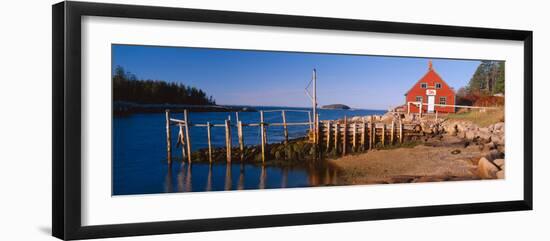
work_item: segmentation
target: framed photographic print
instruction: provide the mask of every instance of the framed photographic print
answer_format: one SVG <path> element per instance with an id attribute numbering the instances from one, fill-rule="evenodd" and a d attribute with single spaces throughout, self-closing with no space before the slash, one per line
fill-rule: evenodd
<path id="1" fill-rule="evenodd" d="M 281 226 L 523 210 L 532 210 L 532 31 L 527 31 L 237 12 L 79 2 L 68 1 L 53 5 L 53 235 L 62 239 L 78 239 Z"/>

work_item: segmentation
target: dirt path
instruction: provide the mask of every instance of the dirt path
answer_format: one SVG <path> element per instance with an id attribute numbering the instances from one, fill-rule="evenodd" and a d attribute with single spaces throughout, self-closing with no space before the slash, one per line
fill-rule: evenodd
<path id="1" fill-rule="evenodd" d="M 488 153 L 480 150 L 478 146 L 472 145 L 465 147 L 465 143 L 461 139 L 450 136 L 446 136 L 441 139 L 434 139 L 411 148 L 400 148 L 388 150 L 374 150 L 369 152 L 356 155 L 351 155 L 329 161 L 335 166 L 340 169 L 340 179 L 346 183 L 353 184 L 384 183 L 421 182 L 431 181 L 464 180 L 479 179 L 476 174 L 476 165 L 475 161 Z"/>

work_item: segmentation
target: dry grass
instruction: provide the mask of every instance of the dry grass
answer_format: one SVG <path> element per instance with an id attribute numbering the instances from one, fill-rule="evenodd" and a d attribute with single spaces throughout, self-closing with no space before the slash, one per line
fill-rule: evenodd
<path id="1" fill-rule="evenodd" d="M 454 120 L 470 121 L 477 125 L 481 127 L 486 127 L 490 125 L 495 123 L 504 121 L 504 111 L 503 107 L 496 109 L 489 109 L 483 112 L 483 111 L 476 110 L 465 112 L 460 112 L 452 114 L 447 115 L 447 119 Z"/>

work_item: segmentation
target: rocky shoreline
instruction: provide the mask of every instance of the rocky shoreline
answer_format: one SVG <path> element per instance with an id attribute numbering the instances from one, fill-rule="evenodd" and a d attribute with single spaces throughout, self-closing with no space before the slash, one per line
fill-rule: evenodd
<path id="1" fill-rule="evenodd" d="M 504 161 L 505 155 L 505 126 L 504 122 L 500 122 L 492 124 L 487 127 L 480 127 L 470 122 L 464 121 L 457 121 L 450 120 L 441 124 L 446 133 L 450 135 L 457 136 L 464 139 L 466 145 L 476 145 L 479 149 L 488 152 L 485 156 L 479 158 L 475 164 L 477 165 L 477 174 L 480 178 L 487 179 L 504 179 L 505 167 Z"/>
<path id="2" fill-rule="evenodd" d="M 498 122 L 485 127 L 481 127 L 469 121 L 457 120 L 443 116 L 437 119 L 428 116 L 420 118 L 416 115 L 411 115 L 392 113 L 388 113 L 378 118 L 381 121 L 390 122 L 397 117 L 403 121 L 411 124 L 415 124 L 422 134 L 409 140 L 411 148 L 398 147 L 390 150 L 384 150 L 380 149 L 361 154 L 331 159 L 330 162 L 340 169 L 341 177 L 344 183 L 353 184 L 386 183 L 403 183 L 492 179 L 505 179 L 505 166 L 504 161 L 505 155 L 504 122 Z"/>
<path id="3" fill-rule="evenodd" d="M 412 116 L 402 116 L 389 112 L 384 115 L 373 117 L 382 122 L 390 122 L 396 118 L 400 118 L 405 122 L 417 124 L 415 128 L 422 134 L 408 138 L 403 144 L 389 145 L 385 147 L 378 146 L 367 152 L 363 150 L 350 150 L 351 154 L 343 157 L 334 151 L 326 152 L 323 148 L 319 154 L 314 144 L 305 137 L 290 140 L 286 143 L 271 143 L 266 146 L 266 162 L 262 163 L 260 145 L 246 145 L 242 154 L 238 146 L 232 148 L 232 161 L 253 164 L 260 164 L 280 166 L 292 166 L 309 165 L 321 161 L 333 165 L 341 174 L 344 183 L 353 184 L 380 183 L 397 183 L 493 179 L 503 179 L 505 175 L 504 153 L 505 149 L 504 128 L 504 122 L 499 122 L 486 127 L 480 127 L 468 121 L 459 121 L 443 117 L 437 120 L 426 118 L 419 118 Z M 208 149 L 204 148 L 191 153 L 193 162 L 209 162 Z M 212 148 L 213 162 L 226 162 L 226 147 Z M 354 117 L 347 120 L 351 122 L 362 122 L 364 117 Z"/>

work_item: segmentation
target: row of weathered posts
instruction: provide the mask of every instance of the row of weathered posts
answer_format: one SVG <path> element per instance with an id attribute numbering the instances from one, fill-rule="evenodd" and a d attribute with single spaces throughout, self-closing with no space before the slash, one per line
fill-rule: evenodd
<path id="1" fill-rule="evenodd" d="M 207 131 L 208 157 L 209 161 L 212 162 L 212 147 L 211 128 L 216 127 L 225 127 L 225 141 L 227 162 L 231 162 L 232 156 L 232 137 L 231 128 L 236 126 L 241 160 L 244 160 L 244 145 L 243 127 L 260 127 L 261 143 L 261 152 L 262 162 L 265 162 L 266 158 L 268 140 L 267 129 L 268 126 L 282 126 L 283 128 L 284 140 L 285 144 L 288 143 L 288 126 L 294 126 L 305 125 L 309 126 L 309 133 L 313 132 L 313 123 L 311 119 L 311 112 L 307 111 L 292 110 L 292 111 L 307 112 L 309 121 L 307 122 L 297 122 L 291 123 L 286 121 L 286 114 L 287 110 L 282 110 L 260 111 L 260 123 L 244 123 L 238 119 L 238 112 L 235 113 L 237 118 L 236 125 L 232 125 L 230 118 L 226 119 L 224 124 L 213 124 L 209 122 L 204 124 L 194 123 L 190 123 L 188 115 L 188 111 L 184 109 L 183 119 L 179 119 L 171 118 L 171 114 L 170 110 L 166 110 L 166 128 L 167 158 L 169 164 L 172 160 L 172 148 L 171 127 L 175 125 L 179 127 L 177 143 L 182 145 L 182 154 L 183 160 L 187 159 L 190 164 L 192 162 L 191 153 L 191 144 L 190 127 L 205 127 Z M 281 112 L 283 123 L 268 123 L 264 121 L 264 112 L 274 112 L 276 111 Z"/>
<path id="2" fill-rule="evenodd" d="M 405 132 L 409 132 L 414 131 L 410 125 L 406 125 L 400 122 L 392 121 L 390 126 L 382 122 L 376 122 L 372 116 L 370 121 L 365 120 L 364 118 L 357 122 L 348 123 L 347 118 L 344 118 L 343 124 L 337 121 L 323 121 L 321 127 L 321 135 L 324 139 L 325 149 L 327 151 L 332 149 L 337 150 L 341 148 L 342 155 L 345 155 L 350 152 L 347 149 L 350 145 L 354 151 L 361 150 L 373 149 L 378 142 L 383 148 L 386 144 L 391 145 L 397 143 L 397 142 L 402 143 L 404 138 Z"/>
<path id="3" fill-rule="evenodd" d="M 166 110 L 166 131 L 167 153 L 168 164 L 172 162 L 172 146 L 171 129 L 174 125 L 178 127 L 177 143 L 182 145 L 182 158 L 190 163 L 192 162 L 191 151 L 191 143 L 190 127 L 201 127 L 207 130 L 208 157 L 209 161 L 213 162 L 212 152 L 212 148 L 211 128 L 223 127 L 225 130 L 225 138 L 226 156 L 227 162 L 232 162 L 232 127 L 236 127 L 237 131 L 239 149 L 241 161 L 244 159 L 244 154 L 245 142 L 243 134 L 243 128 L 248 127 L 255 127 L 260 129 L 260 134 L 261 156 L 262 162 L 266 161 L 268 138 L 267 126 L 283 126 L 284 143 L 285 145 L 289 142 L 288 130 L 288 126 L 308 126 L 308 133 L 309 141 L 317 146 L 316 151 L 328 151 L 332 150 L 345 155 L 351 152 L 347 147 L 351 147 L 355 151 L 359 150 L 363 151 L 373 149 L 378 143 L 382 146 L 403 142 L 405 136 L 418 135 L 412 124 L 403 124 L 400 119 L 397 121 L 392 121 L 390 125 L 379 120 L 377 121 L 375 116 L 371 116 L 368 121 L 364 117 L 358 121 L 348 122 L 347 117 L 343 121 L 333 120 L 328 120 L 315 123 L 312 120 L 311 112 L 307 111 L 299 111 L 308 113 L 308 122 L 287 122 L 286 115 L 287 110 L 259 111 L 260 119 L 260 123 L 244 123 L 238 119 L 238 112 L 236 112 L 236 124 L 232 124 L 230 117 L 226 119 L 224 124 L 213 124 L 209 122 L 203 123 L 190 123 L 188 113 L 186 109 L 183 114 L 183 119 L 172 118 L 169 110 Z M 265 123 L 264 112 L 276 112 L 281 112 L 282 123 Z M 316 120 L 319 121 L 318 115 Z"/>

